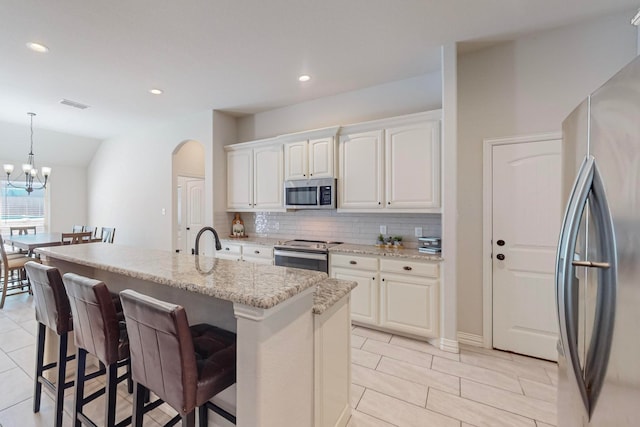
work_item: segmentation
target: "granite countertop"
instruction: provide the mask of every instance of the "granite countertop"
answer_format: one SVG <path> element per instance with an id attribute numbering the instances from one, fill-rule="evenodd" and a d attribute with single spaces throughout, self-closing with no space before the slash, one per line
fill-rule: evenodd
<path id="1" fill-rule="evenodd" d="M 314 296 L 313 314 L 321 314 L 350 292 L 357 286 L 357 282 L 353 281 L 340 280 L 331 278 L 323 281 L 318 284 Z"/>
<path id="2" fill-rule="evenodd" d="M 221 242 L 225 242 L 237 244 L 248 244 L 268 246 L 273 246 L 281 243 L 287 239 L 253 236 L 243 238 L 225 237 L 220 237 Z"/>
<path id="3" fill-rule="evenodd" d="M 327 274 L 321 272 L 253 263 L 242 263 L 205 256 L 196 256 L 160 250 L 145 249 L 106 243 L 89 243 L 36 249 L 36 252 L 44 256 L 88 266 L 131 277 L 191 291 L 229 301 L 259 308 L 268 309 L 327 279 Z M 340 292 L 337 284 L 332 289 L 322 293 L 321 301 L 329 301 L 330 292 Z"/>
<path id="4" fill-rule="evenodd" d="M 363 255 L 371 255 L 388 257 L 393 258 L 409 259 L 425 261 L 443 261 L 443 258 L 439 255 L 426 254 L 418 252 L 418 248 L 391 249 L 393 248 L 380 248 L 370 245 L 340 244 L 329 249 L 330 253 L 358 254 Z"/>

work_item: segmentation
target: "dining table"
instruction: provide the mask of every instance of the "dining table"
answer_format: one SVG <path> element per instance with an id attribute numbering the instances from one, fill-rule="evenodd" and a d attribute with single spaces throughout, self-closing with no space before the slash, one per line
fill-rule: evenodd
<path id="1" fill-rule="evenodd" d="M 36 248 L 58 246 L 62 245 L 62 232 L 50 232 L 48 233 L 20 235 L 16 235 L 10 236 L 4 239 L 6 243 L 13 245 L 13 246 L 26 251 L 31 255 Z"/>

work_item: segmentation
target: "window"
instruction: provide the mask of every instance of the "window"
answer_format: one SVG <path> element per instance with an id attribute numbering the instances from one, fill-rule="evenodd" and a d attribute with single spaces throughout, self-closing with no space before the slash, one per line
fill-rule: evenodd
<path id="1" fill-rule="evenodd" d="M 29 194 L 23 189 L 10 187 L 5 180 L 0 180 L 0 227 L 3 234 L 8 234 L 10 227 L 17 226 L 36 225 L 38 233 L 44 231 L 45 217 L 46 211 L 45 207 L 46 199 L 46 191 L 42 190 L 36 190 Z"/>

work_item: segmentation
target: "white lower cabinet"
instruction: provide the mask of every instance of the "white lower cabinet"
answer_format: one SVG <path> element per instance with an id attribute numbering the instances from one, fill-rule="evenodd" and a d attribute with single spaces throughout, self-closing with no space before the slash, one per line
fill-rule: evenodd
<path id="1" fill-rule="evenodd" d="M 273 265 L 274 263 L 274 248 L 269 246 L 248 244 L 243 244 L 242 253 L 242 261 L 248 261 L 262 264 Z"/>
<path id="2" fill-rule="evenodd" d="M 245 261 L 263 264 L 273 265 L 274 261 L 273 256 L 273 246 L 257 245 L 246 243 L 232 243 L 222 242 L 222 249 L 216 252 L 216 257 L 220 259 L 224 259 L 236 261 Z"/>
<path id="3" fill-rule="evenodd" d="M 353 322 L 381 328 L 389 331 L 430 338 L 439 336 L 438 320 L 439 316 L 438 292 L 439 284 L 439 263 L 399 259 L 387 259 L 374 256 L 352 256 L 341 254 L 331 254 L 331 276 L 340 279 L 357 281 L 358 285 L 351 293 L 351 309 Z"/>
<path id="4" fill-rule="evenodd" d="M 221 250 L 217 250 L 215 254 L 216 258 L 236 261 L 240 261 L 242 257 L 242 244 L 232 244 L 223 242 Z"/>

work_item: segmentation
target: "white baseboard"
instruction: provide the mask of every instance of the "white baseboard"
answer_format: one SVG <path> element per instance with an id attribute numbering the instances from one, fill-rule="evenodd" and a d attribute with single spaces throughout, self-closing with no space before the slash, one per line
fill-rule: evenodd
<path id="1" fill-rule="evenodd" d="M 458 341 L 456 340 L 452 340 L 444 338 L 440 338 L 439 343 L 439 347 L 441 350 L 453 353 L 459 353 L 459 348 Z"/>
<path id="2" fill-rule="evenodd" d="M 464 332 L 458 332 L 457 334 L 458 342 L 464 344 L 479 347 L 484 347 L 484 343 L 483 336 Z"/>

